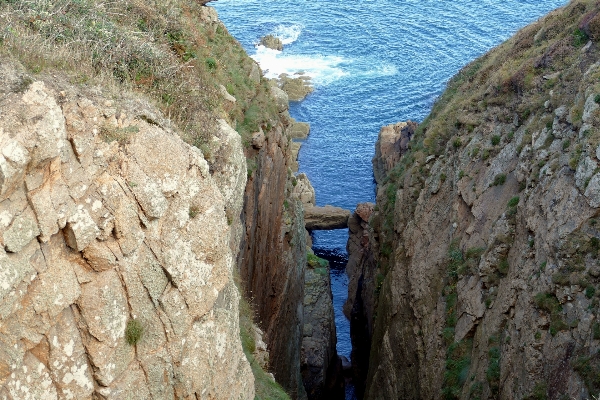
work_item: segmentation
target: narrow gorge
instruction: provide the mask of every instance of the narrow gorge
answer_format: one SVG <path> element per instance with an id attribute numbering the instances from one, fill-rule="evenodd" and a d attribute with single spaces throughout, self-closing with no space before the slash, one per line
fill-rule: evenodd
<path id="1" fill-rule="evenodd" d="M 396 89 L 387 78 L 413 73 L 386 63 L 356 36 L 359 57 L 337 44 L 338 54 L 301 53 L 314 45 L 296 43 L 301 34 L 319 38 L 316 27 L 359 25 L 362 32 L 378 32 L 392 54 L 397 33 L 380 31 L 393 22 L 388 3 L 368 9 L 383 22 L 365 26 L 349 4 L 339 5 L 340 25 L 320 21 L 311 26 L 274 24 L 255 17 L 253 5 L 199 2 L 61 0 L 0 3 L 0 399 L 514 399 L 590 399 L 600 392 L 600 226 L 600 4 L 591 0 L 574 0 L 524 28 L 502 44 L 489 26 L 472 29 L 489 40 L 484 43 L 459 29 L 478 49 L 464 49 L 472 60 L 445 85 L 439 75 Z M 526 14 L 478 5 L 473 13 L 495 10 L 514 30 L 564 2 L 551 6 L 523 5 Z M 237 10 L 262 24 L 260 38 L 237 39 L 228 32 L 245 25 Z M 398 113 L 390 91 L 422 91 Z M 458 3 L 446 10 L 450 28 L 464 11 Z M 463 45 L 446 43 L 440 54 L 459 54 Z M 411 112 L 420 123 L 396 119 Z M 437 40 L 439 26 L 433 22 L 429 35 Z M 374 135 L 382 124 L 374 148 L 366 135 Z M 246 52 L 248 43 L 256 48 L 252 59 Z M 232 12 L 221 21 L 216 10 Z M 345 105 L 347 96 L 360 99 Z"/>

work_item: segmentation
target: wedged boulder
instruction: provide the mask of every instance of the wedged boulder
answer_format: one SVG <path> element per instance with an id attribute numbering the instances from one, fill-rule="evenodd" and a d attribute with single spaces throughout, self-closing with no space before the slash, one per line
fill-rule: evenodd
<path id="1" fill-rule="evenodd" d="M 348 222 L 351 212 L 343 208 L 327 205 L 323 207 L 305 207 L 305 226 L 307 230 L 320 230 L 343 229 L 348 227 Z"/>

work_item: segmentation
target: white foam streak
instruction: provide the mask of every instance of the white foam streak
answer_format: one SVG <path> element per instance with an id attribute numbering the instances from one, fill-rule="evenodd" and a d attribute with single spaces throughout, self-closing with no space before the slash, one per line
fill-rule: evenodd
<path id="1" fill-rule="evenodd" d="M 341 68 L 340 64 L 346 62 L 343 58 L 335 56 L 305 55 L 285 54 L 285 50 L 283 52 L 266 48 L 263 46 L 257 46 L 256 50 L 256 54 L 252 56 L 259 64 L 267 78 L 275 78 L 284 73 L 291 75 L 300 72 L 312 78 L 314 86 L 326 85 L 349 74 Z"/>

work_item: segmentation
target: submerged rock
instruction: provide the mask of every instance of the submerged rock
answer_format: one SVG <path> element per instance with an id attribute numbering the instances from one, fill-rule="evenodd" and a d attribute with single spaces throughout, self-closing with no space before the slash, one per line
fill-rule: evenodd
<path id="1" fill-rule="evenodd" d="M 259 44 L 271 49 L 281 51 L 283 50 L 283 45 L 282 41 L 278 38 L 270 34 L 261 38 Z"/>

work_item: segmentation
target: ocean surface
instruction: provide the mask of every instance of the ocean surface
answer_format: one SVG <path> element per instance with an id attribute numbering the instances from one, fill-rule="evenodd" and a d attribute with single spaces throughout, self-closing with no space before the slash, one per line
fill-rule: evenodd
<path id="1" fill-rule="evenodd" d="M 375 193 L 371 162 L 378 133 L 381 126 L 409 119 L 422 121 L 449 80 L 462 66 L 508 38 L 519 29 L 550 11 L 566 4 L 567 0 L 361 0 L 219 0 L 212 3 L 230 32 L 259 64 L 267 77 L 302 72 L 311 76 L 315 91 L 302 102 L 290 104 L 290 113 L 295 119 L 311 123 L 311 134 L 303 144 L 299 156 L 300 172 L 305 172 L 314 186 L 318 205 L 332 204 L 353 210 L 358 202 L 374 201 Z M 338 354 L 350 357 L 349 323 L 340 310 L 347 296 L 347 278 L 345 272 L 347 230 L 314 232 L 314 250 L 320 256 L 330 260 L 338 341 Z M 256 46 L 261 37 L 271 33 L 283 41 L 285 49 L 281 52 Z"/>

